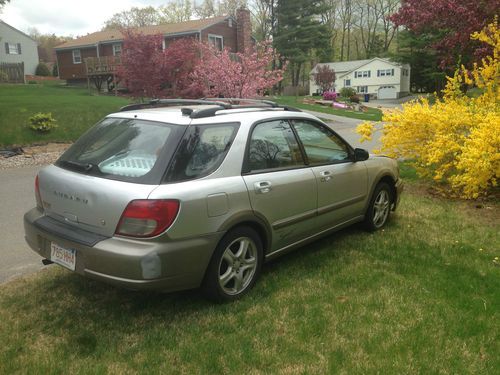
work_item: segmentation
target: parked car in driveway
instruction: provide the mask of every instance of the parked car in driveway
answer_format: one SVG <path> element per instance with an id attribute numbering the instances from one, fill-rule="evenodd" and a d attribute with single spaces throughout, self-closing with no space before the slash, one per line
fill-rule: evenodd
<path id="1" fill-rule="evenodd" d="M 37 205 L 24 216 L 26 239 L 31 248 L 43 257 L 45 263 L 54 262 L 84 276 L 134 290 L 151 289 L 169 291 L 201 287 L 209 297 L 218 300 L 233 300 L 247 293 L 254 285 L 264 262 L 346 226 L 362 221 L 369 230 L 381 229 L 387 221 L 391 210 L 396 209 L 403 188 L 396 160 L 380 156 L 371 156 L 363 149 L 354 149 L 315 116 L 269 102 L 216 99 L 210 100 L 163 100 L 144 105 L 131 105 L 106 117 L 75 142 L 53 165 L 43 168 L 36 177 L 35 186 Z"/>

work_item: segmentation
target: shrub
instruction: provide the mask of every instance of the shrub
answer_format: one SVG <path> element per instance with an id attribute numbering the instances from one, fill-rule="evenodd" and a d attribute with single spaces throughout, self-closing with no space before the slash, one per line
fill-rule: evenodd
<path id="1" fill-rule="evenodd" d="M 29 118 L 30 125 L 28 126 L 33 130 L 39 132 L 48 132 L 53 129 L 57 127 L 56 122 L 51 113 L 38 113 Z"/>
<path id="2" fill-rule="evenodd" d="M 323 100 L 325 100 L 334 101 L 337 97 L 337 93 L 333 91 L 325 91 L 323 94 Z"/>
<path id="3" fill-rule="evenodd" d="M 7 73 L 3 71 L 0 71 L 0 83 L 4 82 L 8 82 L 9 78 Z"/>
<path id="4" fill-rule="evenodd" d="M 56 64 L 54 64 L 52 70 L 52 76 L 57 77 L 58 77 L 59 74 L 58 69 L 58 65 Z"/>
<path id="5" fill-rule="evenodd" d="M 343 87 L 340 91 L 340 96 L 344 98 L 349 98 L 356 94 L 356 92 L 353 88 L 349 87 Z"/>
<path id="6" fill-rule="evenodd" d="M 359 103 L 360 101 L 360 99 L 358 95 L 356 94 L 355 94 L 351 96 L 350 95 L 349 100 L 353 103 Z"/>
<path id="7" fill-rule="evenodd" d="M 420 175 L 429 177 L 450 187 L 453 194 L 469 199 L 474 199 L 487 194 L 498 186 L 500 175 L 500 109 L 497 99 L 500 95 L 500 85 L 498 85 L 498 71 L 500 71 L 500 33 L 497 20 L 479 32 L 473 33 L 471 38 L 489 44 L 493 50 L 493 55 L 483 59 L 481 65 L 474 64 L 472 70 L 468 70 L 463 66 L 456 71 L 453 77 L 449 77 L 442 99 L 437 99 L 433 106 L 427 98 L 404 105 L 402 109 L 384 115 L 383 119 L 386 123 L 383 130 L 381 151 L 395 157 L 402 157 L 415 160 L 415 165 Z M 374 129 L 373 123 L 363 123 L 357 129 L 364 139 L 370 139 Z M 464 85 L 477 88 L 478 96 L 468 97 L 463 91 Z"/>
<path id="8" fill-rule="evenodd" d="M 49 76 L 51 75 L 49 70 L 46 64 L 42 63 L 39 63 L 36 68 L 35 75 L 40 76 Z"/>
<path id="9" fill-rule="evenodd" d="M 34 80 L 30 80 L 26 83 L 31 84 L 38 84 L 38 81 Z"/>

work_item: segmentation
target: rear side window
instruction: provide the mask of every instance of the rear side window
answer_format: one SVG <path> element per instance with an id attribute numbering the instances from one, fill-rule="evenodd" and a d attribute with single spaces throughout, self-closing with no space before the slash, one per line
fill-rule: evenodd
<path id="1" fill-rule="evenodd" d="M 61 167 L 88 174 L 113 179 L 135 182 L 155 182 L 151 175 L 156 167 L 159 171 L 158 176 L 163 174 L 169 159 L 168 152 L 176 148 L 175 147 L 185 127 L 163 123 L 132 119 L 106 118 L 86 133 L 63 154 L 56 164 Z"/>
<path id="2" fill-rule="evenodd" d="M 238 124 L 215 124 L 213 125 L 191 125 L 188 129 L 172 161 L 167 178 L 167 182 L 176 182 L 189 180 L 206 176 L 215 171 L 221 164 L 230 148 L 236 134 L 238 128 Z"/>

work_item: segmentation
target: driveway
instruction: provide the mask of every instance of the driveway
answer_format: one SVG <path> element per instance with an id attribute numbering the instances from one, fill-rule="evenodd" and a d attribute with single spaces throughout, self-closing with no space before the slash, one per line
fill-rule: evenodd
<path id="1" fill-rule="evenodd" d="M 343 138 L 354 147 L 364 148 L 365 149 L 372 153 L 374 149 L 380 148 L 380 132 L 374 133 L 372 140 L 361 143 L 359 140 L 361 136 L 355 132 L 356 127 L 364 121 L 364 120 L 355 119 L 318 112 L 304 110 L 304 111 L 312 114 L 326 121 L 329 126 Z M 379 128 L 382 125 L 378 125 Z"/>
<path id="2" fill-rule="evenodd" d="M 0 216 L 0 283 L 5 282 L 17 276 L 37 271 L 43 267 L 41 263 L 41 258 L 30 249 L 24 240 L 23 217 L 24 213 L 35 205 L 34 190 L 34 181 L 36 174 L 40 167 L 24 167 L 26 168 L 0 170 L 0 199 L 1 203 Z"/>
<path id="3" fill-rule="evenodd" d="M 409 101 L 418 99 L 421 96 L 417 95 L 409 95 L 404 97 L 396 99 L 375 99 L 368 102 L 363 102 L 362 104 L 368 107 L 386 109 L 402 109 L 402 104 L 403 104 Z"/>

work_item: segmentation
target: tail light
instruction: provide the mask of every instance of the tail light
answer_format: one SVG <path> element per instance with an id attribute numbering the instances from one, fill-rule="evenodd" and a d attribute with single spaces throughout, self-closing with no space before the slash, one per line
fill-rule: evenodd
<path id="1" fill-rule="evenodd" d="M 120 235 L 136 237 L 153 237 L 163 232 L 171 226 L 178 213 L 180 204 L 178 200 L 133 200 L 128 204 L 123 213 L 116 229 L 115 233 Z"/>
<path id="2" fill-rule="evenodd" d="M 39 180 L 39 176 L 37 175 L 35 179 L 35 193 L 36 203 L 38 208 L 43 209 L 43 206 L 40 191 Z"/>

